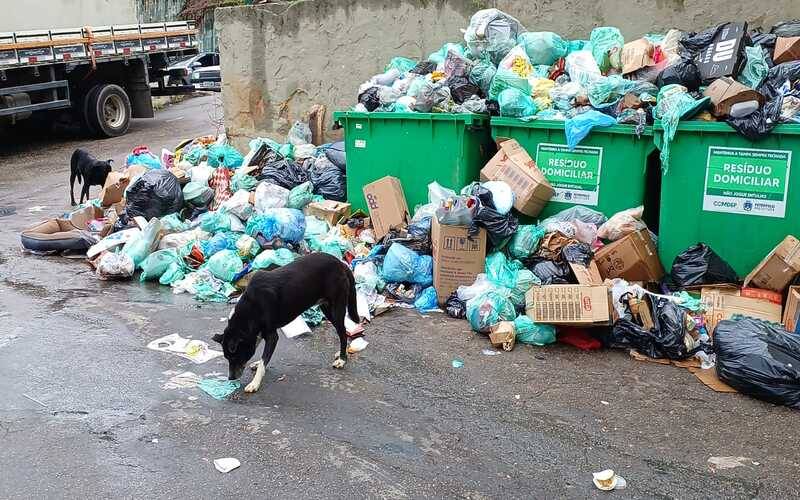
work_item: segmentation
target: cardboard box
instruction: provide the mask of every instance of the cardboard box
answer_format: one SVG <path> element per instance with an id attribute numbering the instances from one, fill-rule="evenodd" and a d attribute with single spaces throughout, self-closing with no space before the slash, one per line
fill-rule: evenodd
<path id="1" fill-rule="evenodd" d="M 349 217 L 351 213 L 351 204 L 347 203 L 330 200 L 324 200 L 322 201 L 309 203 L 304 210 L 306 215 L 313 216 L 326 221 L 331 226 L 337 225 L 341 219 Z"/>
<path id="2" fill-rule="evenodd" d="M 469 228 L 465 226 L 452 226 L 439 224 L 437 218 L 433 217 L 431 230 L 433 265 L 433 282 L 440 303 L 444 303 L 452 292 L 460 286 L 468 286 L 473 284 L 478 274 L 484 272 L 487 246 L 486 241 L 487 237 L 486 232 L 482 227 L 475 237 L 469 239 Z"/>
<path id="3" fill-rule="evenodd" d="M 737 314 L 779 323 L 781 322 L 781 306 L 772 302 L 765 300 L 721 293 L 713 288 L 703 288 L 701 299 L 706 308 L 705 317 L 707 329 L 711 334 L 719 322 L 731 318 Z"/>
<path id="4" fill-rule="evenodd" d="M 785 239 L 768 254 L 748 275 L 743 282 L 745 287 L 751 286 L 782 293 L 791 282 L 800 272 L 800 240 L 789 234 Z"/>
<path id="5" fill-rule="evenodd" d="M 515 194 L 514 206 L 519 212 L 532 217 L 536 217 L 555 193 L 553 188 L 544 175 L 538 168 L 535 162 L 516 140 L 511 139 L 498 143 L 499 150 L 480 172 L 481 180 L 485 182 L 490 180 L 503 181 L 507 183 Z"/>
<path id="6" fill-rule="evenodd" d="M 800 60 L 800 37 L 791 37 L 787 38 L 779 37 L 776 40 L 773 58 L 775 65 L 793 61 Z"/>
<path id="7" fill-rule="evenodd" d="M 655 46 L 649 41 L 643 38 L 625 44 L 622 50 L 621 59 L 623 67 L 622 71 L 623 75 L 631 73 L 645 67 L 655 65 L 654 56 Z"/>
<path id="8" fill-rule="evenodd" d="M 602 277 L 596 262 L 595 261 L 591 261 L 588 266 L 576 263 L 568 263 L 579 284 L 584 285 L 602 285 L 604 281 Z"/>
<path id="9" fill-rule="evenodd" d="M 363 193 L 366 200 L 376 240 L 379 240 L 389 232 L 390 228 L 406 224 L 409 217 L 409 213 L 402 186 L 399 179 L 395 177 L 386 176 L 363 187 Z"/>
<path id="10" fill-rule="evenodd" d="M 514 321 L 502 321 L 492 327 L 489 336 L 490 343 L 495 347 L 502 347 L 505 351 L 512 351 L 515 343 L 516 333 Z"/>
<path id="11" fill-rule="evenodd" d="M 800 323 L 800 286 L 790 286 L 788 293 L 786 303 L 783 314 L 782 321 L 785 329 L 790 332 L 798 333 L 798 323 Z"/>
<path id="12" fill-rule="evenodd" d="M 646 330 L 649 330 L 655 327 L 652 317 L 650 303 L 648 297 L 645 295 L 642 299 L 632 296 L 628 299 L 628 303 L 632 317 Z"/>
<path id="13" fill-rule="evenodd" d="M 544 324 L 586 326 L 585 327 L 609 325 L 613 322 L 613 314 L 610 296 L 610 290 L 605 286 L 565 285 L 548 285 L 531 288 L 526 295 L 526 314 L 535 322 Z"/>
<path id="14" fill-rule="evenodd" d="M 735 285 L 723 285 L 713 285 L 701 287 L 701 294 L 704 289 L 708 293 L 715 292 L 727 295 L 731 295 L 764 300 L 771 302 L 778 305 L 783 305 L 783 298 L 781 293 L 757 288 L 745 287 L 740 288 Z"/>
<path id="15" fill-rule="evenodd" d="M 751 101 L 757 101 L 759 106 L 763 105 L 765 99 L 763 95 L 747 86 L 742 84 L 731 78 L 727 77 L 723 77 L 716 80 L 705 90 L 704 95 L 710 98 L 712 105 L 712 114 L 717 117 L 727 117 L 730 113 L 732 106 L 736 104 Z"/>
<path id="16" fill-rule="evenodd" d="M 601 248 L 594 256 L 603 279 L 620 278 L 630 281 L 654 282 L 660 280 L 665 273 L 654 245 L 647 229 L 642 229 L 626 236 Z"/>
<path id="17" fill-rule="evenodd" d="M 124 196 L 124 192 L 130 181 L 129 176 L 125 173 L 112 171 L 108 175 L 99 196 L 102 206 L 106 207 L 122 201 Z"/>
<path id="18" fill-rule="evenodd" d="M 749 41 L 746 22 L 740 23 L 727 23 L 719 30 L 710 44 L 701 51 L 696 61 L 703 83 L 709 83 L 718 78 L 728 76 L 735 78 L 738 76 L 746 61 L 745 52 L 745 47 Z"/>

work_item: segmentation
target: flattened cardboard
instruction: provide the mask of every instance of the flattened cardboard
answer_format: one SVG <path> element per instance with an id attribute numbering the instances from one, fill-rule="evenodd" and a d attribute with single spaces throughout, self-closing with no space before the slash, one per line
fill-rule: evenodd
<path id="1" fill-rule="evenodd" d="M 397 177 L 386 176 L 363 187 L 363 193 L 366 200 L 376 240 L 380 239 L 388 233 L 391 228 L 406 224 L 409 217 L 409 213 L 401 182 Z"/>
<path id="2" fill-rule="evenodd" d="M 544 324 L 586 326 L 599 326 L 612 324 L 613 318 L 612 308 L 609 289 L 605 286 L 565 285 L 548 285 L 539 287 L 534 286 L 526 294 L 526 314 L 535 322 Z"/>
<path id="3" fill-rule="evenodd" d="M 506 182 L 515 194 L 514 208 L 525 215 L 536 217 L 555 193 L 553 188 L 527 152 L 516 140 L 511 139 L 498 143 L 499 150 L 480 172 L 481 181 L 493 180 Z"/>
<path id="4" fill-rule="evenodd" d="M 595 257 L 601 276 L 605 279 L 622 278 L 628 281 L 654 282 L 660 280 L 665 273 L 654 245 L 647 229 L 642 229 L 626 236 L 601 248 L 596 252 Z"/>
<path id="5" fill-rule="evenodd" d="M 331 226 L 337 225 L 341 219 L 349 217 L 351 213 L 351 204 L 332 200 L 324 200 L 322 201 L 309 203 L 304 210 L 306 215 L 313 216 L 326 221 Z"/>
<path id="6" fill-rule="evenodd" d="M 627 43 L 623 46 L 621 58 L 623 68 L 621 73 L 626 74 L 632 73 L 642 68 L 656 64 L 654 60 L 654 52 L 655 48 L 653 44 L 646 39 L 643 38 Z"/>
<path id="7" fill-rule="evenodd" d="M 773 60 L 776 65 L 793 61 L 800 60 L 800 37 L 778 37 L 775 43 L 775 47 L 773 55 Z"/>
<path id="8" fill-rule="evenodd" d="M 800 272 L 800 240 L 789 234 L 785 239 L 772 250 L 747 276 L 744 281 L 744 287 L 751 286 L 782 293 L 791 282 Z"/>
<path id="9" fill-rule="evenodd" d="M 106 207 L 122 201 L 124 197 L 124 193 L 130 181 L 129 176 L 125 173 L 112 171 L 108 175 L 105 183 L 99 195 L 101 206 Z"/>
<path id="10" fill-rule="evenodd" d="M 724 393 L 737 393 L 738 391 L 725 383 L 718 378 L 716 371 L 716 369 L 692 369 L 691 371 L 695 376 L 699 380 L 708 387 L 717 392 Z"/>
<path id="11" fill-rule="evenodd" d="M 757 101 L 759 106 L 763 105 L 765 99 L 763 95 L 755 90 L 728 77 L 722 77 L 711 83 L 704 92 L 705 96 L 710 98 L 712 106 L 711 109 L 712 114 L 717 117 L 727 117 L 730 113 L 732 106 L 738 103 L 752 101 Z"/>
<path id="12" fill-rule="evenodd" d="M 469 237 L 469 228 L 465 226 L 452 226 L 439 224 L 437 218 L 433 216 L 431 230 L 433 265 L 433 282 L 440 305 L 445 303 L 450 294 L 460 286 L 468 286 L 474 283 L 478 274 L 484 272 L 487 245 L 486 240 L 487 236 L 485 229 L 481 228 L 478 234 L 471 239 Z"/>
<path id="13" fill-rule="evenodd" d="M 784 310 L 782 320 L 784 327 L 788 332 L 798 333 L 798 325 L 800 322 L 800 286 L 791 286 L 788 292 L 785 309 Z"/>
<path id="14" fill-rule="evenodd" d="M 708 331 L 713 334 L 715 328 L 720 321 L 730 319 L 735 315 L 742 315 L 777 323 L 781 323 L 781 306 L 765 300 L 720 293 L 712 288 L 704 288 L 700 297 L 707 310 L 704 314 Z"/>
<path id="15" fill-rule="evenodd" d="M 602 285 L 604 280 L 595 261 L 593 260 L 587 266 L 577 263 L 568 263 L 579 284 L 584 285 Z"/>

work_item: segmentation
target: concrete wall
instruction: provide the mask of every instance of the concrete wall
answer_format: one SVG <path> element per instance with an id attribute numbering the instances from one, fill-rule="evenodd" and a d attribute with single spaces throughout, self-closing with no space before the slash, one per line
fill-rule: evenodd
<path id="1" fill-rule="evenodd" d="M 17 31 L 34 29 L 67 28 L 89 25 L 129 24 L 137 22 L 136 2 L 132 0 L 0 0 L 0 31 Z"/>
<path id="2" fill-rule="evenodd" d="M 663 32 L 673 27 L 689 30 L 699 30 L 726 20 L 747 20 L 754 26 L 768 27 L 781 20 L 800 17 L 800 0 L 772 0 L 768 3 L 746 0 L 346 0 L 306 0 L 259 6 L 220 8 L 215 10 L 223 77 L 223 96 L 226 130 L 240 148 L 246 139 L 261 135 L 282 139 L 293 121 L 302 118 L 312 104 L 320 103 L 328 106 L 329 111 L 347 108 L 355 103 L 358 86 L 381 69 L 392 56 L 400 55 L 419 59 L 436 50 L 445 42 L 463 40 L 460 29 L 466 28 L 475 9 L 494 6 L 515 16 L 531 31 L 554 31 L 570 38 L 586 38 L 593 27 L 605 25 L 618 26 L 629 40 L 649 32 Z"/>

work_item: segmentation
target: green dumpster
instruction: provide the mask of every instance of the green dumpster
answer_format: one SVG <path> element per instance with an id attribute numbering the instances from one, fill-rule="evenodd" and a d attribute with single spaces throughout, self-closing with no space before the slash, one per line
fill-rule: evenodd
<path id="1" fill-rule="evenodd" d="M 402 184 L 408 206 L 412 214 L 415 206 L 428 202 L 427 185 L 435 180 L 445 187 L 458 190 L 465 185 L 478 180 L 480 170 L 496 151 L 490 132 L 489 115 L 467 114 L 375 112 L 370 113 L 346 111 L 334 113 L 334 121 L 344 128 L 347 169 L 347 181 L 348 199 L 354 209 L 367 209 L 362 190 L 363 186 L 387 175 L 399 178 Z"/>
<path id="2" fill-rule="evenodd" d="M 800 160 L 800 125 L 778 125 L 766 139 L 755 142 L 746 139 L 724 123 L 715 122 L 687 121 L 679 124 L 676 135 L 670 147 L 670 164 L 667 172 L 662 175 L 658 248 L 662 262 L 668 270 L 675 257 L 693 244 L 704 242 L 729 263 L 741 277 L 746 276 L 765 255 L 787 235 L 800 233 L 797 222 L 800 215 L 800 187 L 791 188 L 791 183 L 798 184 L 797 179 L 790 179 L 790 172 Z M 654 133 L 656 144 L 661 147 L 663 129 L 657 121 Z"/>
<path id="3" fill-rule="evenodd" d="M 652 128 L 647 126 L 641 137 L 637 138 L 632 125 L 617 125 L 609 127 L 597 127 L 572 151 L 567 147 L 563 121 L 546 120 L 524 121 L 512 118 L 493 118 L 491 122 L 493 138 L 514 138 L 531 156 L 556 190 L 556 194 L 538 217 L 542 219 L 575 205 L 583 205 L 610 216 L 619 211 L 645 204 L 647 156 L 656 149 L 652 143 Z"/>

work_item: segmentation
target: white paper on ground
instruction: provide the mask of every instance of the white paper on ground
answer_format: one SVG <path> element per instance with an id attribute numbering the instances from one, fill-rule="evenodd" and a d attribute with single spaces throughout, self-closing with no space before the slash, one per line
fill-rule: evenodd
<path id="1" fill-rule="evenodd" d="M 279 329 L 283 334 L 287 338 L 294 338 L 299 336 L 305 334 L 311 333 L 311 330 L 307 324 L 303 319 L 302 316 L 299 316 L 292 321 Z"/>
<path id="2" fill-rule="evenodd" d="M 204 363 L 210 360 L 223 355 L 221 351 L 210 349 L 207 343 L 203 341 L 191 339 L 185 339 L 176 334 L 171 334 L 148 343 L 147 348 L 158 351 L 172 353 L 199 364 Z"/>
<path id="3" fill-rule="evenodd" d="M 227 473 L 237 468 L 241 465 L 240 461 L 235 458 L 229 457 L 224 458 L 216 459 L 213 462 L 215 467 L 219 472 L 223 473 Z"/>
<path id="4" fill-rule="evenodd" d="M 348 353 L 356 353 L 361 351 L 365 349 L 369 343 L 362 337 L 359 337 L 351 341 L 347 349 Z"/>

